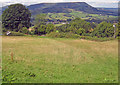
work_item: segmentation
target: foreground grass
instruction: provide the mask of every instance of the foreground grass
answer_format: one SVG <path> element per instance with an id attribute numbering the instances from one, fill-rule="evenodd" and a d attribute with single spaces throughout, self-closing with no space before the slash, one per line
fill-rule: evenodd
<path id="1" fill-rule="evenodd" d="M 118 82 L 118 44 L 117 40 L 112 41 L 100 42 L 90 41 L 86 40 L 72 39 L 56 39 L 48 38 L 28 37 L 5 37 L 4 35 L 3 40 L 3 56 L 2 60 L 3 64 L 3 82 L 14 82 L 19 83 L 17 82 L 24 83 L 52 83 L 102 83 L 114 83 Z M 11 61 L 11 53 L 13 53 L 13 55 L 14 61 Z"/>

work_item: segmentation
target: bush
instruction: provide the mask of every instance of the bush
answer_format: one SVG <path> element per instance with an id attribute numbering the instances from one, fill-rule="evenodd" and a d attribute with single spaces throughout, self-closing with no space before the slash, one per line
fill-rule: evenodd
<path id="1" fill-rule="evenodd" d="M 105 38 L 99 38 L 95 36 L 94 37 L 88 36 L 80 36 L 80 39 L 85 39 L 95 41 L 103 41 L 114 40 L 114 38 L 113 37 Z"/>
<path id="2" fill-rule="evenodd" d="M 8 35 L 11 36 L 24 36 L 24 34 L 22 33 L 16 32 L 12 32 Z"/>
<path id="3" fill-rule="evenodd" d="M 65 38 L 79 38 L 80 36 L 76 34 L 70 33 L 66 33 L 65 36 Z"/>
<path id="4" fill-rule="evenodd" d="M 52 32 L 46 35 L 47 37 L 58 38 L 79 38 L 80 36 L 76 34 L 68 33 L 62 33 L 56 32 Z"/>
<path id="5" fill-rule="evenodd" d="M 27 27 L 23 27 L 20 32 L 25 34 L 29 32 L 28 31 Z"/>
<path id="6" fill-rule="evenodd" d="M 85 33 L 85 29 L 81 28 L 80 28 L 75 32 L 79 35 L 83 35 Z"/>
<path id="7" fill-rule="evenodd" d="M 61 38 L 65 37 L 65 33 L 52 32 L 46 35 L 48 37 L 57 38 Z"/>
<path id="8" fill-rule="evenodd" d="M 120 36 L 115 37 L 118 39 L 120 39 Z"/>
<path id="9" fill-rule="evenodd" d="M 76 38 L 89 40 L 96 41 L 102 41 L 100 42 L 104 41 L 113 40 L 114 38 L 113 37 L 105 38 L 99 38 L 95 36 L 94 37 L 88 36 L 82 36 L 75 34 L 68 32 L 70 33 L 61 33 L 55 32 L 51 32 L 51 33 L 46 35 L 47 37 L 58 38 L 72 38 L 76 39 Z"/>
<path id="10" fill-rule="evenodd" d="M 48 33 L 53 32 L 54 28 L 54 25 L 52 24 L 48 24 L 46 28 L 46 33 L 50 34 Z"/>
<path id="11" fill-rule="evenodd" d="M 7 29 L 3 28 L 2 27 L 2 32 L 7 32 Z"/>
<path id="12" fill-rule="evenodd" d="M 28 31 L 28 34 L 33 35 L 35 34 L 35 30 L 30 30 L 32 31 Z"/>
<path id="13" fill-rule="evenodd" d="M 114 29 L 112 24 L 110 23 L 108 23 L 104 21 L 105 22 L 102 22 L 99 24 L 97 26 L 92 33 L 93 33 L 92 36 L 94 35 L 98 37 L 104 37 L 102 38 L 107 37 L 113 37 L 114 33 Z"/>

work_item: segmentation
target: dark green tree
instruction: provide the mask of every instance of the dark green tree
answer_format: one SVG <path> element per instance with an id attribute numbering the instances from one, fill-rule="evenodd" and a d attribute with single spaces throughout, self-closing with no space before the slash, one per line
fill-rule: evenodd
<path id="1" fill-rule="evenodd" d="M 28 28 L 28 26 L 29 28 L 31 24 L 30 23 L 31 13 L 30 12 L 24 5 L 20 4 L 15 4 L 8 6 L 8 7 L 4 12 L 3 10 L 2 19 L 3 27 L 4 27 L 8 30 L 14 31 L 18 31 L 21 30 L 17 27 L 21 25 L 18 24 L 22 24 L 23 26 Z"/>
<path id="2" fill-rule="evenodd" d="M 48 24 L 46 28 L 46 33 L 50 33 L 51 32 L 54 30 L 54 25 L 52 24 Z"/>
<path id="3" fill-rule="evenodd" d="M 24 27 L 19 31 L 25 34 L 29 33 L 28 32 L 28 31 L 27 27 Z"/>
<path id="4" fill-rule="evenodd" d="M 22 30 L 23 26 L 24 27 L 21 23 L 18 25 L 18 29 L 19 31 Z"/>
<path id="5" fill-rule="evenodd" d="M 102 22 L 99 24 L 97 26 L 94 30 L 92 34 L 93 36 L 102 37 L 113 37 L 114 33 L 114 31 L 113 24 L 109 23 L 108 23 L 104 21 L 105 22 Z"/>
<path id="6" fill-rule="evenodd" d="M 48 15 L 44 14 L 39 14 L 35 16 L 35 19 L 34 24 L 37 25 L 46 25 L 47 20 L 46 17 Z"/>
<path id="7" fill-rule="evenodd" d="M 76 31 L 78 35 L 83 35 L 85 33 L 85 29 L 81 28 L 80 28 Z"/>
<path id="8" fill-rule="evenodd" d="M 88 34 L 86 33 L 90 33 L 90 30 L 96 26 L 92 23 L 86 21 L 79 18 L 77 18 L 73 20 L 68 24 L 66 24 L 58 27 L 56 28 L 60 31 L 58 32 L 70 32 L 76 34 L 80 34 L 78 33 L 77 33 L 79 28 L 83 28 L 85 33 Z M 80 30 L 79 29 L 79 31 L 80 31 Z"/>
<path id="9" fill-rule="evenodd" d="M 44 25 L 39 25 L 41 26 L 37 28 L 37 31 L 39 35 L 46 34 L 46 26 Z"/>

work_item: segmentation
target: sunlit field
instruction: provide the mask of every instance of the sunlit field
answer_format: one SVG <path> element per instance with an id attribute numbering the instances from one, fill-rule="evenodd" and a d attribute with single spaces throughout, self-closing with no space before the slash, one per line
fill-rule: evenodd
<path id="1" fill-rule="evenodd" d="M 3 78 L 3 82 L 27 83 L 117 83 L 118 81 L 118 41 L 116 40 L 107 41 L 103 42 L 98 42 L 80 39 L 70 39 L 50 38 L 30 37 L 25 36 L 21 37 L 2 36 L 2 46 L 3 44 L 2 51 L 2 62 L 3 62 L 2 66 L 3 74 L 2 72 Z"/>

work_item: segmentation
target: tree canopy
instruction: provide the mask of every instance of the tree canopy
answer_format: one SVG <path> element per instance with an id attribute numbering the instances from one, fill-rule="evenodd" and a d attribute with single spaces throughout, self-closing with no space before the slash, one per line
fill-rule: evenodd
<path id="1" fill-rule="evenodd" d="M 114 35 L 114 31 L 113 24 L 109 23 L 108 23 L 104 21 L 105 22 L 101 22 L 101 23 L 97 25 L 96 30 L 95 28 L 93 34 L 98 37 L 112 37 Z"/>
<path id="2" fill-rule="evenodd" d="M 35 16 L 34 24 L 37 25 L 41 24 L 45 25 L 47 21 L 46 16 L 48 15 L 46 14 L 39 14 Z"/>
<path id="3" fill-rule="evenodd" d="M 31 24 L 30 23 L 31 13 L 30 12 L 24 5 L 20 4 L 15 4 L 8 6 L 8 7 L 4 12 L 3 10 L 2 19 L 3 27 L 7 29 L 8 30 L 15 31 L 19 31 L 20 29 L 20 24 L 22 28 L 23 27 L 28 27 L 26 28 L 30 27 Z"/>
<path id="4" fill-rule="evenodd" d="M 77 18 L 73 20 L 69 23 L 71 24 L 67 24 L 57 27 L 57 29 L 61 32 L 70 32 L 81 35 L 86 33 L 90 33 L 89 32 L 90 29 L 95 27 L 94 23 L 90 23 L 86 21 L 79 18 Z"/>

